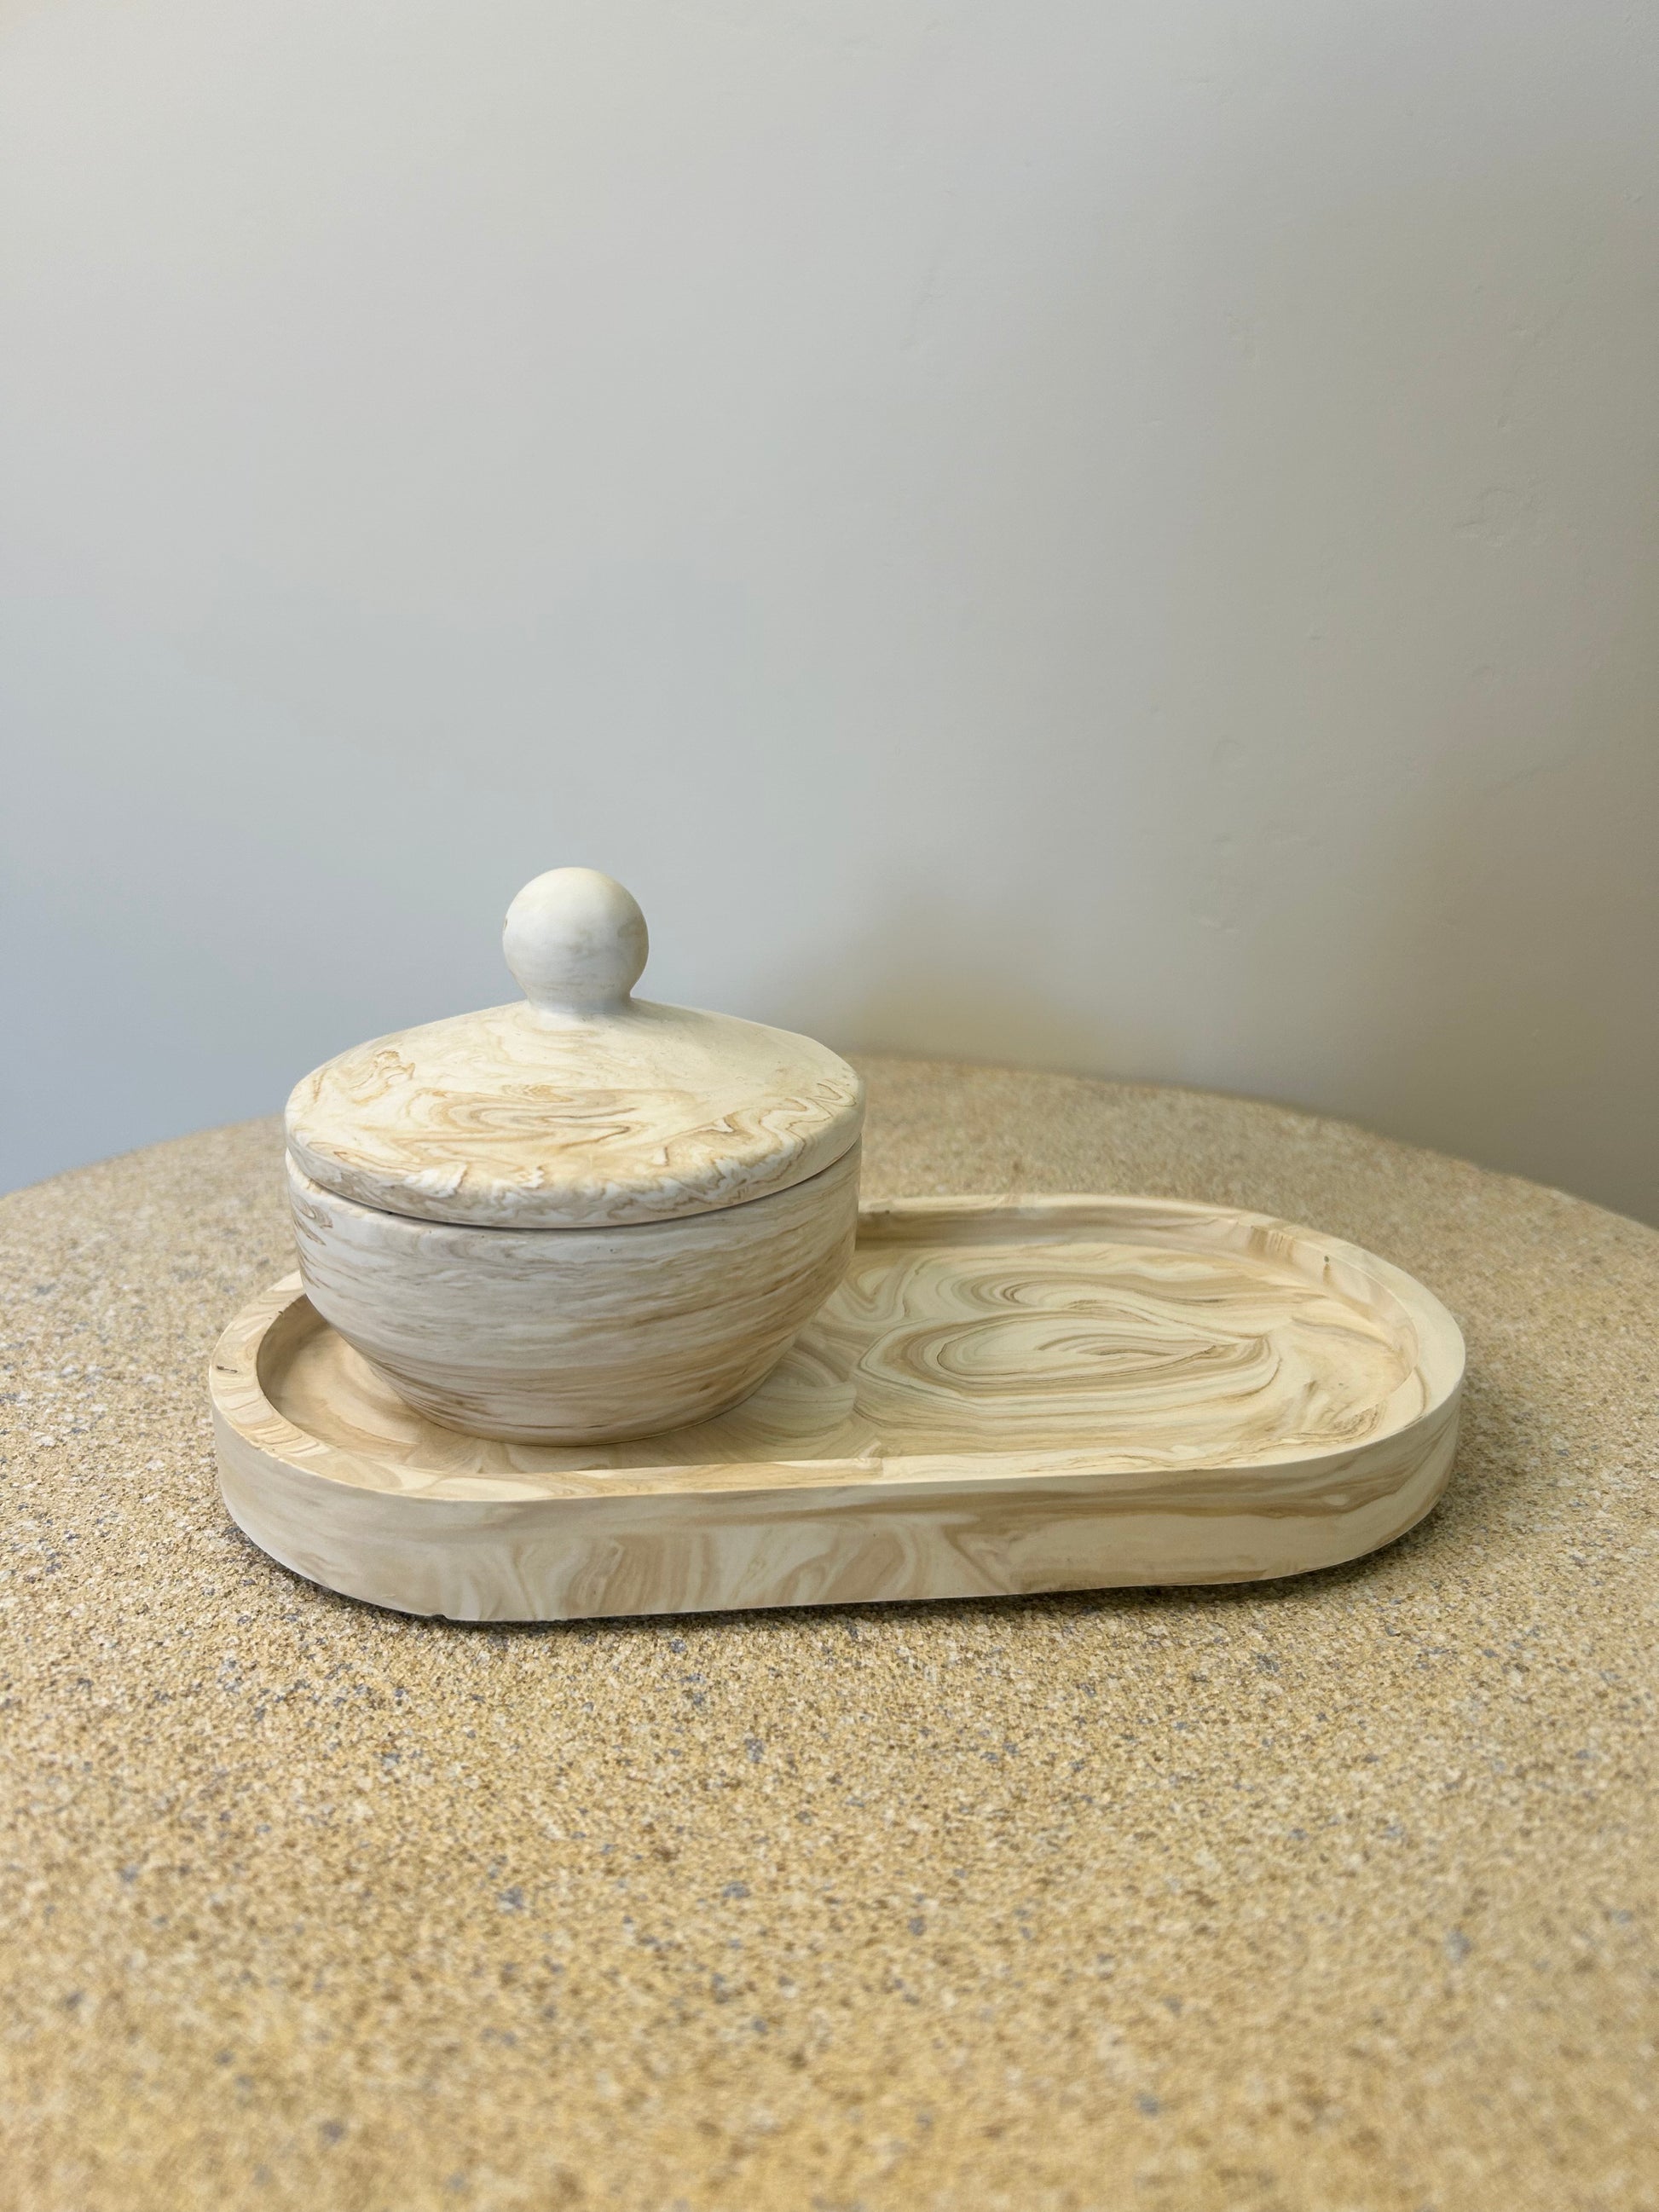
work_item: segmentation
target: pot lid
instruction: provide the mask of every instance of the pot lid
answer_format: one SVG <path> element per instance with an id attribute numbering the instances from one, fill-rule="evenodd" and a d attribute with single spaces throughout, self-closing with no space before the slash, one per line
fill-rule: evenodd
<path id="1" fill-rule="evenodd" d="M 648 936 L 640 908 L 619 883 L 591 869 L 562 868 L 538 877 L 513 900 L 503 933 L 504 953 L 525 1000 L 392 1034 L 338 1054 L 299 1083 L 287 1105 L 288 1145 L 297 1166 L 323 1188 L 374 1208 L 434 1221 L 506 1227 L 606 1227 L 714 1211 L 786 1188 L 829 1167 L 857 1141 L 863 1117 L 863 1083 L 839 1056 L 809 1038 L 727 1016 L 634 1000 L 630 990 L 646 964 Z"/>

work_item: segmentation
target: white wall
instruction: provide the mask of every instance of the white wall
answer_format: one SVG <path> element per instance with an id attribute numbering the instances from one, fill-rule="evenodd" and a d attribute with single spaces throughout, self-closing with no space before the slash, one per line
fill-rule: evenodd
<path id="1" fill-rule="evenodd" d="M 1659 8 L 1598 0 L 21 0 L 0 40 L 0 708 L 3 712 L 3 1183 L 279 1103 L 300 1072 L 362 1036 L 509 994 L 495 935 L 507 896 L 540 867 L 580 860 L 623 876 L 654 924 L 647 990 L 781 1020 L 835 1039 L 1231 1088 L 1327 1109 L 1658 1217 L 1656 832 L 1659 800 Z"/>

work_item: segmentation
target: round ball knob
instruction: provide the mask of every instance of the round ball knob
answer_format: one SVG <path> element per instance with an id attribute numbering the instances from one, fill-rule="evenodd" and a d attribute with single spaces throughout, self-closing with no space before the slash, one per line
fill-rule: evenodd
<path id="1" fill-rule="evenodd" d="M 567 866 L 541 874 L 520 890 L 507 910 L 502 943 L 508 967 L 530 1002 L 543 1014 L 581 1017 L 615 1012 L 628 1004 L 632 987 L 644 969 L 649 950 L 647 927 L 640 907 L 623 885 L 597 870 Z"/>

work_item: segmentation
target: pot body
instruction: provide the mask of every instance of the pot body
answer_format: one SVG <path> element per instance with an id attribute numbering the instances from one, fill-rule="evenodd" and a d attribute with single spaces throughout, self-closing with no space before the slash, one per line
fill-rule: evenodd
<path id="1" fill-rule="evenodd" d="M 857 1145 L 826 1170 L 784 1190 L 719 1211 L 612 1229 L 508 1230 L 427 1222 L 373 1209 L 322 1188 L 289 1160 L 290 1200 L 302 1278 L 313 1306 L 420 1414 L 450 1428 L 495 1437 L 563 1446 L 644 1436 L 718 1416 L 760 1384 L 846 1272 L 857 1229 L 860 1148 Z"/>

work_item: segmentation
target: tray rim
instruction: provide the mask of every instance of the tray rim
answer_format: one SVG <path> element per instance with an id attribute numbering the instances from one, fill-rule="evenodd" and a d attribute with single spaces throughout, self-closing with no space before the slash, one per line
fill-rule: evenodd
<path id="1" fill-rule="evenodd" d="M 1462 1335 L 1451 1313 L 1417 1278 L 1360 1246 L 1284 1218 L 1237 1207 L 1145 1195 L 1063 1192 L 1000 1196 L 935 1194 L 864 1200 L 860 1206 L 859 1240 L 928 1242 L 954 1223 L 965 1243 L 1000 1227 L 1013 1243 L 1021 1226 L 1037 1233 L 1130 1224 L 1156 1242 L 1158 1224 L 1195 1230 L 1207 1220 L 1236 1231 L 1270 1232 L 1295 1270 L 1342 1292 L 1335 1275 L 1355 1271 L 1387 1292 L 1412 1323 L 1426 1401 L 1409 1419 L 1323 1452 L 1303 1449 L 1214 1466 L 1078 1468 L 1079 1449 L 916 1453 L 832 1459 L 792 1458 L 464 1474 L 411 1468 L 331 1443 L 297 1425 L 267 1397 L 258 1366 L 270 1331 L 306 1297 L 298 1271 L 285 1276 L 244 1305 L 222 1334 L 209 1363 L 210 1395 L 216 1427 L 228 1430 L 240 1445 L 332 1489 L 395 1500 L 401 1508 L 541 1511 L 605 1499 L 825 1498 L 851 1488 L 925 1492 L 931 1488 L 1111 1486 L 1128 1504 L 1138 1485 L 1190 1484 L 1195 1506 L 1207 1486 L 1233 1497 L 1257 1474 L 1313 1481 L 1443 1422 L 1460 1398 L 1467 1359 Z"/>

